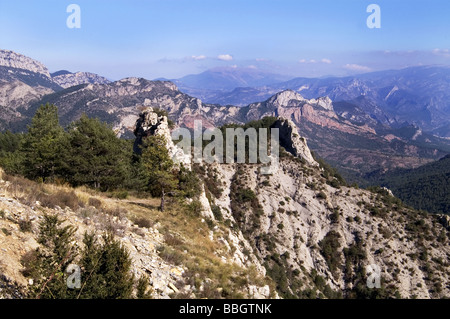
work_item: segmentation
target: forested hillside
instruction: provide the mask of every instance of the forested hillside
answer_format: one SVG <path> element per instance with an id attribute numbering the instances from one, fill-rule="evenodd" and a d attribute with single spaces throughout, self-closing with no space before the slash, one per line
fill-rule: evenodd
<path id="1" fill-rule="evenodd" d="M 406 170 L 404 169 L 398 169 L 381 178 L 379 182 L 382 186 L 386 186 L 393 191 L 394 195 L 400 198 L 407 204 L 417 209 L 427 210 L 431 213 L 439 213 L 450 214 L 450 155 L 447 156 L 435 162 L 413 169 Z"/>

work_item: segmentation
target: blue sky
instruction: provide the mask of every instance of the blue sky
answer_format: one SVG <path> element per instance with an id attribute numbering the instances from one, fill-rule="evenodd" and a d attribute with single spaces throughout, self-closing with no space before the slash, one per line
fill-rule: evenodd
<path id="1" fill-rule="evenodd" d="M 109 0 L 0 0 L 0 48 L 16 51 L 43 62 L 52 71 L 63 69 L 95 72 L 114 80 L 129 76 L 140 76 L 150 79 L 159 77 L 174 78 L 216 67 L 245 67 L 295 76 L 314 76 L 341 75 L 425 64 L 450 64 L 450 0 L 407 1 L 403 0 L 317 0 L 313 1 L 293 0 Z M 81 7 L 81 29 L 69 29 L 66 25 L 67 14 L 66 9 L 73 2 Z M 381 7 L 381 29 L 369 29 L 366 24 L 367 14 L 366 9 L 373 2 Z"/>

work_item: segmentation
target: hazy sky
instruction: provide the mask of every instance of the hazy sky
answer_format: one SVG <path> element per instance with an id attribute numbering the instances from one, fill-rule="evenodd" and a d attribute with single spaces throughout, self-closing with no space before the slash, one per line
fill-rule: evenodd
<path id="1" fill-rule="evenodd" d="M 403 0 L 317 0 L 313 1 L 291 0 L 121 0 L 0 0 L 0 48 L 16 51 L 43 62 L 50 70 L 91 71 L 115 80 L 129 76 L 140 76 L 150 79 L 159 77 L 174 78 L 193 73 L 199 73 L 209 68 L 224 66 L 248 67 L 295 76 L 313 76 L 340 75 L 424 64 L 450 64 L 450 0 L 431 0 L 425 1 Z M 381 29 L 369 29 L 366 24 L 367 16 L 366 7 L 372 3 L 378 4 L 381 9 Z M 67 6 L 73 3 L 81 7 L 81 29 L 69 29 L 65 22 L 70 14 L 66 12 Z"/>

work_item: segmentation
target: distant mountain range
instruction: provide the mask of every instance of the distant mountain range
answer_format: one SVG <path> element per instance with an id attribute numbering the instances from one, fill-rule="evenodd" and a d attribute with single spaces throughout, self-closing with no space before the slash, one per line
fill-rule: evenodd
<path id="1" fill-rule="evenodd" d="M 31 104 L 37 101 L 44 96 L 64 89 L 72 86 L 87 83 L 110 83 L 107 79 L 92 73 L 82 72 L 72 73 L 68 71 L 60 71 L 50 74 L 46 66 L 39 62 L 23 55 L 7 50 L 0 50 L 0 107 L 1 111 L 0 120 L 0 129 L 20 130 L 22 128 L 16 128 L 15 123 L 28 120 L 24 113 L 28 109 Z"/>
<path id="2" fill-rule="evenodd" d="M 274 84 L 286 81 L 291 79 L 291 77 L 267 72 L 250 67 L 221 67 L 208 70 L 199 74 L 185 76 L 179 79 L 170 80 L 173 82 L 181 89 L 196 89 L 218 91 L 230 91 L 239 87 L 257 87 Z"/>
<path id="3" fill-rule="evenodd" d="M 67 88 L 78 85 L 83 84 L 106 84 L 112 82 L 105 78 L 94 73 L 84 72 L 78 72 L 74 73 L 64 70 L 62 70 L 51 74 L 52 80 L 62 87 Z"/>
<path id="4" fill-rule="evenodd" d="M 203 73 L 195 76 L 196 81 L 184 82 L 184 78 L 177 80 L 183 85 L 179 86 L 181 91 L 202 98 L 205 102 L 225 105 L 229 104 L 243 106 L 253 102 L 264 101 L 278 92 L 289 89 L 300 93 L 307 98 L 315 98 L 321 96 L 328 96 L 335 102 L 345 102 L 345 111 L 336 110 L 338 114 L 347 117 L 357 114 L 364 114 L 382 123 L 397 127 L 408 125 L 415 125 L 436 135 L 450 138 L 450 66 L 419 66 L 398 70 L 382 71 L 346 77 L 312 78 L 296 78 L 288 81 L 276 83 L 265 83 L 260 86 L 254 85 L 239 85 L 225 92 L 217 87 L 212 83 L 207 87 L 201 85 L 204 79 L 206 83 L 209 76 Z"/>
<path id="5" fill-rule="evenodd" d="M 75 73 L 60 71 L 50 74 L 45 66 L 38 62 L 10 51 L 0 51 L 0 130 L 24 131 L 36 109 L 43 103 L 52 103 L 58 106 L 62 125 L 66 125 L 80 117 L 82 113 L 99 118 L 111 124 L 121 136 L 131 138 L 134 124 L 142 107 L 150 106 L 166 109 L 171 119 L 179 125 L 192 128 L 194 119 L 202 119 L 205 127 L 218 126 L 229 122 L 242 123 L 268 116 L 280 116 L 293 120 L 298 127 L 300 135 L 306 137 L 309 145 L 316 153 L 337 167 L 351 180 L 365 183 L 366 177 L 374 171 L 383 172 L 399 167 L 413 168 L 438 159 L 450 153 L 450 139 L 440 138 L 437 132 L 446 137 L 449 120 L 449 101 L 445 98 L 450 94 L 448 77 L 449 69 L 442 67 L 419 67 L 396 71 L 379 72 L 355 77 L 319 79 L 299 78 L 275 84 L 276 76 L 258 73 L 252 69 L 243 71 L 236 69 L 237 75 L 232 75 L 232 70 L 215 70 L 175 81 L 181 86 L 187 83 L 202 83 L 202 77 L 213 88 L 222 87 L 222 98 L 236 101 L 256 99 L 244 106 L 232 105 L 242 103 L 204 103 L 201 99 L 188 95 L 171 81 L 153 81 L 132 77 L 113 82 L 92 73 Z M 253 88 L 236 88 L 226 94 L 225 88 L 243 83 L 256 85 L 267 84 Z M 211 78 L 223 79 L 215 83 Z"/>

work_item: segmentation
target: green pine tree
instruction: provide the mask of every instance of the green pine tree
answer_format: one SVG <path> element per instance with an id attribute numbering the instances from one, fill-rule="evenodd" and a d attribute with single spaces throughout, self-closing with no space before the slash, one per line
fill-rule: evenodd
<path id="1" fill-rule="evenodd" d="M 70 154 L 67 161 L 70 167 L 66 178 L 74 185 L 86 185 L 103 190 L 113 189 L 119 187 L 125 180 L 129 169 L 132 150 L 130 144 L 117 138 L 113 130 L 105 123 L 100 122 L 99 120 L 90 118 L 83 114 L 82 117 L 71 126 L 69 130 L 69 143 Z"/>
<path id="2" fill-rule="evenodd" d="M 65 135 L 63 128 L 59 124 L 57 107 L 48 103 L 39 108 L 33 118 L 28 128 L 28 132 L 25 137 L 21 149 L 23 156 L 23 163 L 24 175 L 30 179 L 46 181 L 56 177 L 59 172 L 64 169 L 65 163 L 63 157 L 65 149 L 63 142 Z"/>
<path id="3" fill-rule="evenodd" d="M 90 299 L 126 299 L 131 298 L 134 282 L 134 277 L 130 271 L 132 261 L 127 250 L 110 234 L 106 234 L 102 237 L 103 245 L 98 242 L 95 235 L 85 233 L 84 242 L 85 247 L 83 251 L 80 263 L 85 277 L 79 295 L 81 298 Z"/>
<path id="4" fill-rule="evenodd" d="M 24 134 L 20 133 L 13 133 L 9 131 L 0 134 L 0 165 L 7 173 L 14 174 L 23 174 L 23 170 L 22 163 L 23 162 L 20 150 L 20 147 L 23 141 Z"/>
<path id="5" fill-rule="evenodd" d="M 144 169 L 144 173 L 148 182 L 148 188 L 154 196 L 161 196 L 161 202 L 160 206 L 161 212 L 165 210 L 166 195 L 170 194 L 177 189 L 178 181 L 176 177 L 176 172 L 174 169 L 174 164 L 167 150 L 165 138 L 163 136 L 156 135 L 150 136 L 145 139 L 143 145 L 143 150 L 141 158 L 141 162 Z"/>
<path id="6" fill-rule="evenodd" d="M 50 299 L 59 299 L 74 298 L 76 294 L 75 291 L 68 288 L 66 280 L 65 271 L 68 265 L 72 263 L 78 255 L 77 248 L 72 243 L 74 239 L 74 234 L 77 229 L 72 226 L 63 226 L 63 220 L 59 219 L 57 215 L 49 215 L 45 214 L 39 228 L 39 236 L 37 241 L 41 246 L 36 251 L 36 260 L 33 266 L 35 270 L 33 273 L 37 274 L 36 282 L 31 291 L 31 297 L 35 298 Z"/>

